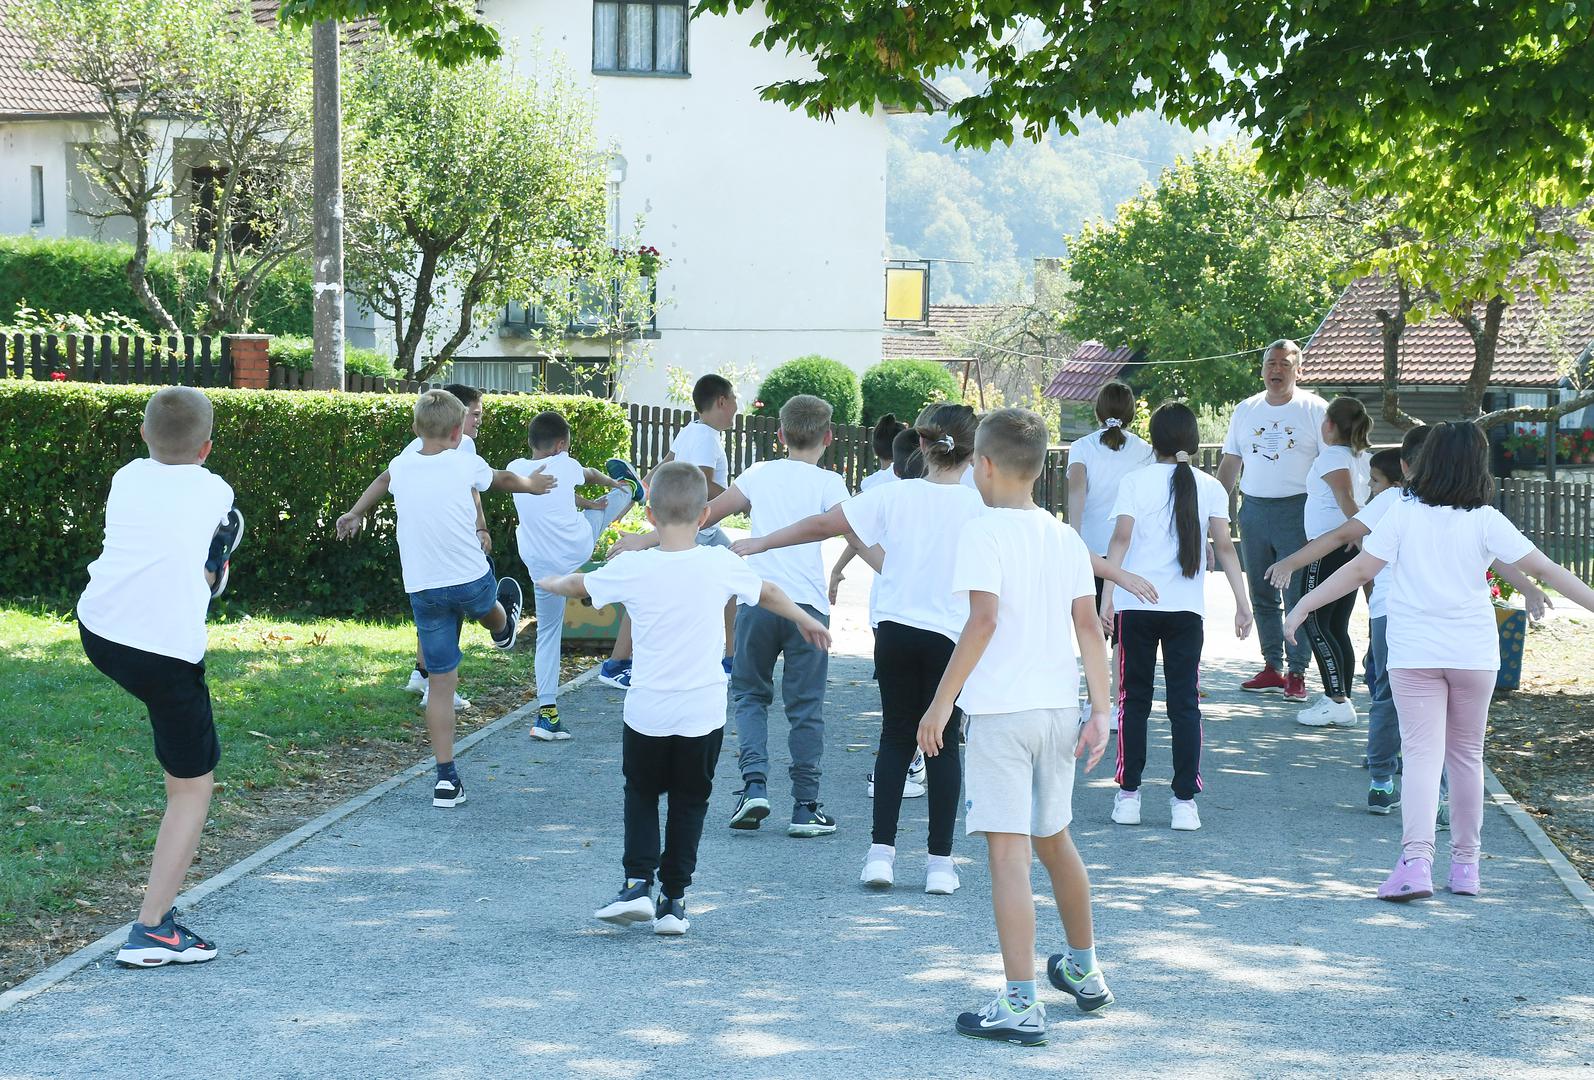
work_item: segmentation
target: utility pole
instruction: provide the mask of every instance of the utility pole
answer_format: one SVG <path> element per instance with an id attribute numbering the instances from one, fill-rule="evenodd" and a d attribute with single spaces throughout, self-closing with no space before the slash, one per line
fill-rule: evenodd
<path id="1" fill-rule="evenodd" d="M 329 18 L 315 22 L 312 31 L 313 99 L 313 212 L 314 325 L 313 386 L 320 390 L 341 390 L 344 386 L 344 340 L 345 334 L 343 232 L 344 209 L 341 176 L 340 23 Z"/>

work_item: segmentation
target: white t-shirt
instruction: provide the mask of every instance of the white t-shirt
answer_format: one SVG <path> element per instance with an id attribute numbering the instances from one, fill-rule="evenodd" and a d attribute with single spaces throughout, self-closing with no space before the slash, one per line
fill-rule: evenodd
<path id="1" fill-rule="evenodd" d="M 702 736 L 722 727 L 726 721 L 727 678 L 722 666 L 724 635 L 723 612 L 732 596 L 744 603 L 757 603 L 763 582 L 750 566 L 723 547 L 700 546 L 683 551 L 665 551 L 655 548 L 623 554 L 583 578 L 594 606 L 624 603 L 633 625 L 633 681 L 624 704 L 624 722 L 636 732 L 651 736 Z"/>
<path id="2" fill-rule="evenodd" d="M 214 532 L 233 505 L 234 493 L 227 483 L 199 464 L 167 465 L 150 458 L 138 458 L 121 467 L 113 477 L 106 506 L 104 544 L 100 556 L 88 566 L 90 580 L 76 607 L 81 624 L 99 636 L 125 646 L 197 664 L 204 658 L 207 640 L 205 622 L 211 594 L 203 570 Z"/>
<path id="3" fill-rule="evenodd" d="M 1081 521 L 1074 525 L 1091 553 L 1106 556 L 1115 524 L 1112 514 L 1120 483 L 1125 476 L 1155 461 L 1155 453 L 1147 442 L 1131 432 L 1124 432 L 1126 441 L 1123 447 L 1115 451 L 1103 445 L 1101 439 L 1104 431 L 1096 431 L 1069 445 L 1068 460 L 1070 468 L 1076 464 L 1085 466 L 1087 487 Z"/>
<path id="4" fill-rule="evenodd" d="M 1158 592 L 1158 603 L 1147 604 L 1120 586 L 1114 586 L 1114 609 L 1119 610 L 1189 611 L 1204 615 L 1204 582 L 1206 562 L 1206 543 L 1211 519 L 1229 521 L 1227 492 L 1217 480 L 1192 466 L 1196 484 L 1197 510 L 1201 533 L 1197 573 L 1192 577 L 1184 577 L 1178 562 L 1178 538 L 1174 520 L 1171 482 L 1176 464 L 1154 463 L 1123 478 L 1112 518 L 1129 515 L 1134 521 L 1130 545 L 1123 562 L 1123 569 L 1147 579 Z"/>
<path id="5" fill-rule="evenodd" d="M 725 449 L 723 433 L 695 418 L 678 432 L 671 445 L 671 452 L 674 460 L 713 469 L 712 481 L 723 489 L 728 484 L 728 457 Z"/>
<path id="6" fill-rule="evenodd" d="M 1403 498 L 1404 490 L 1397 486 L 1392 486 L 1381 492 L 1362 507 L 1354 519 L 1363 524 L 1370 532 L 1375 530 L 1389 509 Z M 1386 606 L 1391 570 L 1387 567 L 1376 575 L 1369 599 L 1369 618 L 1374 619 L 1386 617 Z"/>
<path id="7" fill-rule="evenodd" d="M 966 713 L 981 715 L 1078 707 L 1078 673 L 1072 613 L 1074 599 L 1095 596 L 1090 553 L 1077 533 L 1037 506 L 1022 509 L 991 508 L 961 528 L 951 586 L 966 602 L 969 592 L 993 593 L 998 597 L 996 626 L 985 651 L 966 682 L 957 702 Z"/>
<path id="8" fill-rule="evenodd" d="M 978 492 L 977 485 L 974 478 L 974 471 L 973 466 L 971 463 L 966 469 L 960 478 L 959 483 L 963 486 L 971 490 Z"/>
<path id="9" fill-rule="evenodd" d="M 489 566 L 476 534 L 476 509 L 472 491 L 488 491 L 495 471 L 479 456 L 454 447 L 432 455 L 404 452 L 389 464 L 390 488 L 397 512 L 397 533 L 404 587 L 407 593 L 473 582 L 485 575 Z"/>
<path id="10" fill-rule="evenodd" d="M 1497 671 L 1500 662 L 1497 626 L 1486 581 L 1486 571 L 1495 560 L 1512 563 L 1526 557 L 1535 546 L 1493 506 L 1467 510 L 1450 507 L 1431 507 L 1408 495 L 1390 508 L 1363 545 L 1363 551 L 1386 562 L 1390 573 L 1386 631 L 1390 668 L 1448 668 Z"/>
<path id="11" fill-rule="evenodd" d="M 888 466 L 864 477 L 860 482 L 860 491 L 866 491 L 881 484 L 890 482 L 898 479 L 892 467 Z"/>
<path id="12" fill-rule="evenodd" d="M 882 484 L 900 479 L 892 467 L 887 467 L 864 478 L 860 483 L 860 492 L 869 490 Z M 869 621 L 872 628 L 878 627 L 877 603 L 879 584 L 879 575 L 872 575 L 869 598 Z"/>
<path id="13" fill-rule="evenodd" d="M 476 454 L 475 438 L 462 433 L 460 443 L 457 448 L 471 454 Z M 418 437 L 410 442 L 404 449 L 404 453 L 419 453 L 423 447 L 423 441 Z"/>
<path id="14" fill-rule="evenodd" d="M 540 459 L 517 458 L 506 466 L 506 471 L 525 477 L 539 471 L 555 477 L 557 487 L 544 495 L 512 494 L 518 518 L 516 536 L 520 556 L 534 579 L 573 572 L 591 557 L 595 543 L 591 524 L 576 506 L 577 488 L 584 483 L 585 469 L 566 452 Z"/>
<path id="15" fill-rule="evenodd" d="M 1352 498 L 1359 507 L 1366 504 L 1370 479 L 1369 453 L 1364 452 L 1359 454 L 1342 445 L 1323 445 L 1309 468 L 1307 480 L 1307 500 L 1304 513 L 1305 532 L 1309 541 L 1342 526 L 1347 519 L 1325 477 L 1337 471 L 1346 471 L 1350 475 Z"/>
<path id="16" fill-rule="evenodd" d="M 968 616 L 967 595 L 953 591 L 951 580 L 961 526 L 987 509 L 978 492 L 958 484 L 938 484 L 921 478 L 883 485 L 840 504 L 851 529 L 865 545 L 880 544 L 885 551 L 875 612 L 880 622 L 889 621 L 942 634 L 956 642 Z"/>
<path id="17" fill-rule="evenodd" d="M 750 501 L 750 529 L 752 537 L 764 536 L 811 516 L 828 511 L 849 498 L 842 476 L 811 463 L 784 458 L 757 463 L 740 474 L 732 484 Z M 814 542 L 759 553 L 748 558 L 749 565 L 763 579 L 778 585 L 796 603 L 807 605 L 827 614 L 829 610 L 826 574 L 820 542 Z M 757 605 L 757 597 L 745 603 Z"/>
<path id="18" fill-rule="evenodd" d="M 1328 404 L 1320 397 L 1297 387 L 1288 403 L 1276 406 L 1267 404 L 1265 391 L 1247 398 L 1235 407 L 1222 452 L 1240 456 L 1244 465 L 1239 487 L 1242 494 L 1262 498 L 1279 498 L 1300 495 L 1306 491 L 1307 474 L 1319 448 L 1321 426 Z"/>

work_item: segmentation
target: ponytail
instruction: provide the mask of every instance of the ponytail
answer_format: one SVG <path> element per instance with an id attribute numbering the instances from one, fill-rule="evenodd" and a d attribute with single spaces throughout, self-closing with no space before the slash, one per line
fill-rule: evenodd
<path id="1" fill-rule="evenodd" d="M 1126 445 L 1126 429 L 1135 417 L 1136 401 L 1132 388 L 1122 381 L 1112 380 L 1105 384 L 1098 393 L 1095 404 L 1095 413 L 1098 421 L 1103 424 L 1101 444 L 1109 450 L 1118 451 Z"/>
<path id="2" fill-rule="evenodd" d="M 1187 578 L 1195 578 L 1204 565 L 1203 523 L 1200 516 L 1198 489 L 1191 460 L 1199 445 L 1199 426 L 1194 413 L 1184 404 L 1173 402 L 1159 407 L 1150 418 L 1150 432 L 1153 449 L 1160 458 L 1174 457 L 1175 464 L 1170 481 L 1170 498 L 1174 528 L 1177 538 L 1178 562 L 1182 575 Z"/>
<path id="3" fill-rule="evenodd" d="M 920 446 L 928 467 L 945 470 L 967 464 L 972 457 L 974 438 L 977 428 L 976 416 L 972 408 L 963 404 L 937 403 L 926 407 L 918 418 L 914 428 L 920 440 Z"/>

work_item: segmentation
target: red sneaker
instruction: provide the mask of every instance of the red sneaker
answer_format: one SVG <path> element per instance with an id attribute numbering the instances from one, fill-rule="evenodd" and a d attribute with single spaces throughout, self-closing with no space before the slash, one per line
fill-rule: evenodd
<path id="1" fill-rule="evenodd" d="M 1273 693 L 1283 691 L 1286 686 L 1286 678 L 1275 668 L 1269 663 L 1262 671 L 1249 680 L 1241 683 L 1241 689 L 1248 692 L 1265 693 Z"/>
<path id="2" fill-rule="evenodd" d="M 1303 702 L 1308 698 L 1304 675 L 1297 673 L 1289 673 L 1285 680 L 1284 694 L 1285 700 Z"/>

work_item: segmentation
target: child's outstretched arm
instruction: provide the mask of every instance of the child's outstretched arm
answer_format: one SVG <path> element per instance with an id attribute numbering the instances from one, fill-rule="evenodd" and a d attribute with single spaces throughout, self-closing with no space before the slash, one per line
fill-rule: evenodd
<path id="1" fill-rule="evenodd" d="M 699 529 L 711 528 L 730 515 L 747 512 L 752 507 L 746 496 L 733 484 L 707 503 L 707 515 Z M 623 553 L 656 547 L 660 541 L 655 530 L 641 533 L 622 534 L 608 552 L 608 558 Z"/>
<path id="2" fill-rule="evenodd" d="M 535 586 L 546 592 L 572 599 L 586 599 L 589 595 L 585 583 L 585 575 L 579 572 L 569 574 L 552 576 L 536 581 Z"/>
<path id="3" fill-rule="evenodd" d="M 1594 611 L 1594 589 L 1568 570 L 1551 560 L 1535 547 L 1528 555 L 1512 564 L 1515 568 L 1544 582 L 1562 594 L 1590 611 Z"/>
<path id="4" fill-rule="evenodd" d="M 1287 588 L 1293 575 L 1303 568 L 1337 550 L 1357 544 L 1371 532 L 1362 521 L 1350 518 L 1338 528 L 1311 541 L 1295 552 L 1269 566 L 1265 573 L 1267 581 L 1276 588 Z"/>
<path id="5" fill-rule="evenodd" d="M 1106 644 L 1097 617 L 1093 597 L 1083 596 L 1073 600 L 1072 615 L 1090 702 L 1090 715 L 1081 730 L 1075 750 L 1076 759 L 1088 755 L 1085 767 L 1087 772 L 1101 760 L 1107 741 L 1107 727 L 1110 708 L 1110 690 Z"/>
<path id="6" fill-rule="evenodd" d="M 1514 564 L 1506 563 L 1496 559 L 1491 568 L 1498 576 L 1516 588 L 1523 595 L 1526 611 L 1530 619 L 1534 621 L 1542 620 L 1548 608 L 1554 607 L 1549 598 L 1542 588 Z"/>
<path id="7" fill-rule="evenodd" d="M 338 518 L 336 524 L 336 534 L 340 540 L 352 537 L 363 528 L 364 520 L 389 493 L 390 485 L 390 473 L 385 469 L 367 488 L 348 512 Z"/>
<path id="8" fill-rule="evenodd" d="M 831 643 L 831 636 L 827 627 L 817 619 L 801 609 L 778 585 L 765 581 L 762 587 L 758 606 L 795 623 L 805 640 L 819 648 L 829 650 Z"/>
<path id="9" fill-rule="evenodd" d="M 536 495 L 546 494 L 557 487 L 557 479 L 539 469 L 526 476 L 504 470 L 493 470 L 493 479 L 489 490 Z"/>
<path id="10" fill-rule="evenodd" d="M 1131 515 L 1119 515 L 1116 520 L 1113 534 L 1109 544 L 1109 550 L 1105 560 L 1113 570 L 1120 570 L 1132 539 L 1134 519 Z M 1115 607 L 1113 591 L 1104 589 L 1099 614 L 1100 629 L 1105 633 L 1111 633 Z M 1096 559 L 1093 555 L 1093 568 Z"/>
<path id="11" fill-rule="evenodd" d="M 1122 569 L 1120 565 L 1113 564 L 1106 557 L 1091 554 L 1092 574 L 1122 587 L 1144 602 L 1154 604 L 1158 597 L 1155 587 L 1146 579 Z"/>
<path id="12" fill-rule="evenodd" d="M 935 696 L 920 722 L 917 739 L 920 749 L 929 757 L 937 757 L 943 745 L 943 736 L 959 694 L 987 648 L 996 626 L 998 603 L 998 594 L 982 591 L 969 591 L 969 614 L 956 646 L 946 666 Z"/>
<path id="13" fill-rule="evenodd" d="M 1081 527 L 1084 515 L 1084 507 L 1088 491 L 1088 479 L 1086 467 L 1081 463 L 1069 464 L 1066 474 L 1067 506 L 1067 521 L 1077 530 Z"/>
<path id="14" fill-rule="evenodd" d="M 1254 620 L 1246 586 L 1244 582 L 1240 561 L 1232 540 L 1227 519 L 1214 517 L 1209 519 L 1209 535 L 1219 564 L 1223 570 L 1235 597 L 1236 605 L 1235 630 L 1237 638 L 1243 639 L 1247 637 Z"/>
<path id="15" fill-rule="evenodd" d="M 778 548 L 819 541 L 837 536 L 852 536 L 850 527 L 840 504 L 830 510 L 801 520 L 791 525 L 762 537 L 748 538 L 735 542 L 731 549 L 733 553 L 743 557 Z M 864 545 L 852 538 L 860 549 L 864 550 Z"/>
<path id="16" fill-rule="evenodd" d="M 1284 625 L 1284 634 L 1287 641 L 1294 645 L 1297 632 L 1310 613 L 1371 581 L 1388 563 L 1364 551 L 1303 597 L 1288 613 Z"/>

